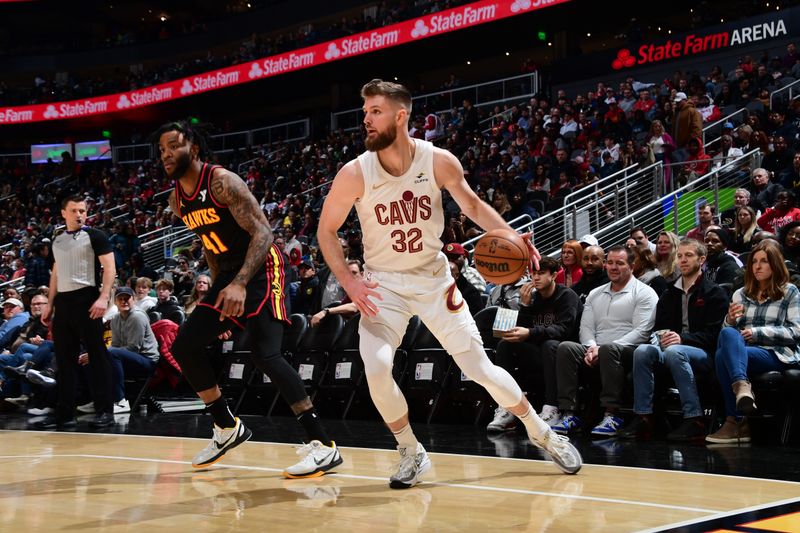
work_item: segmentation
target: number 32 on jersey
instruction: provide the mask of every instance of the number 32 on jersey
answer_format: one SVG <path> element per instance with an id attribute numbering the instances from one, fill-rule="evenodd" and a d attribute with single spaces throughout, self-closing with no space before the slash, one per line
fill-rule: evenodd
<path id="1" fill-rule="evenodd" d="M 212 231 L 207 235 L 203 234 L 201 237 L 204 247 L 211 252 L 216 255 L 227 252 L 228 248 L 224 245 L 216 233 Z"/>
<path id="2" fill-rule="evenodd" d="M 423 248 L 422 239 L 422 233 L 420 229 L 416 228 L 411 228 L 407 231 L 397 229 L 391 232 L 390 236 L 393 240 L 392 247 L 393 250 L 399 253 L 416 253 L 421 252 Z"/>

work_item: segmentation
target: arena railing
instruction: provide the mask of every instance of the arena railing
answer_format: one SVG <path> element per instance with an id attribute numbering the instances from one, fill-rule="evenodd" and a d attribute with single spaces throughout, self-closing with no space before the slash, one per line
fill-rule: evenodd
<path id="1" fill-rule="evenodd" d="M 464 99 L 469 99 L 475 107 L 482 107 L 501 104 L 512 100 L 517 101 L 522 98 L 529 98 L 533 96 L 540 90 L 539 74 L 535 72 L 471 85 L 441 90 L 413 97 L 412 104 L 416 106 L 415 113 L 421 112 L 421 107 L 425 106 L 433 112 L 439 115 L 446 115 L 450 113 L 456 108 L 461 108 Z M 340 129 L 344 131 L 352 131 L 359 128 L 363 119 L 363 113 L 360 107 L 331 113 L 331 132 Z"/>
<path id="2" fill-rule="evenodd" d="M 722 134 L 722 127 L 725 123 L 730 121 L 735 117 L 742 115 L 742 119 L 738 125 L 735 125 L 734 131 L 738 129 L 748 118 L 750 113 L 747 108 L 742 108 L 733 112 L 718 120 L 703 127 L 702 132 L 702 140 L 706 150 L 721 140 Z M 707 136 L 712 134 L 717 136 L 712 139 L 707 141 Z"/>
<path id="3" fill-rule="evenodd" d="M 292 142 L 305 139 L 310 136 L 310 119 L 306 118 L 293 121 L 285 122 L 254 129 L 211 135 L 212 150 L 217 153 L 227 153 L 257 145 L 269 145 L 278 142 Z M 142 144 L 121 145 L 113 147 L 113 159 L 116 164 L 137 164 L 145 160 L 154 160 L 155 150 L 152 144 Z"/>
<path id="4" fill-rule="evenodd" d="M 176 227 L 168 226 L 140 236 L 142 242 L 141 246 L 143 258 L 148 265 L 157 270 L 163 267 L 167 258 L 172 257 L 173 243 L 178 239 L 185 237 L 189 237 L 189 241 L 195 234 L 185 226 Z"/>
<path id="5" fill-rule="evenodd" d="M 519 233 L 524 233 L 528 231 L 534 221 L 530 215 L 524 214 L 509 221 L 508 223 L 513 229 Z M 462 245 L 468 252 L 472 252 L 476 242 L 484 235 L 482 234 L 472 238 L 462 243 Z"/>
<path id="6" fill-rule="evenodd" d="M 708 202 L 719 207 L 720 211 L 732 205 L 733 192 L 737 188 L 746 186 L 750 181 L 751 171 L 760 164 L 762 154 L 757 150 L 753 150 L 731 162 L 704 175 L 622 217 L 610 224 L 598 229 L 593 234 L 604 249 L 615 244 L 624 244 L 632 227 L 643 227 L 648 235 L 656 235 L 660 232 L 666 230 L 682 235 L 697 225 L 696 215 L 697 207 L 701 202 Z"/>
<path id="7" fill-rule="evenodd" d="M 788 91 L 788 101 L 791 101 L 800 97 L 800 88 L 796 85 L 800 84 L 800 80 L 796 80 L 770 93 L 770 109 L 774 109 L 774 99 L 775 95 L 783 92 Z M 798 91 L 795 95 L 795 92 L 797 89 Z"/>

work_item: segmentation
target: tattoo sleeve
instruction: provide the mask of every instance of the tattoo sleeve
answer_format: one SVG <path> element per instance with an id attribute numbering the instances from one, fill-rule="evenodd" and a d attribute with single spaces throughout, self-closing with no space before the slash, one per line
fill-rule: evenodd
<path id="1" fill-rule="evenodd" d="M 243 265 L 232 282 L 244 285 L 248 283 L 258 269 L 264 265 L 268 251 L 273 241 L 273 235 L 265 217 L 255 198 L 250 192 L 244 181 L 237 175 L 225 170 L 216 171 L 211 181 L 212 192 L 217 199 L 225 203 L 236 221 L 242 228 L 250 234 L 250 242 Z"/>

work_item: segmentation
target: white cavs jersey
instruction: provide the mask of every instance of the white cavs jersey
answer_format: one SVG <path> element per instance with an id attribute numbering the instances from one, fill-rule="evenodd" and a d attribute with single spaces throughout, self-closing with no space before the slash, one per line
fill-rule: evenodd
<path id="1" fill-rule="evenodd" d="M 399 177 L 393 176 L 383 169 L 376 152 L 365 152 L 358 157 L 364 180 L 364 195 L 355 204 L 362 229 L 365 264 L 370 270 L 387 271 L 406 271 L 428 264 L 436 259 L 442 248 L 440 237 L 444 229 L 444 218 L 441 195 L 433 173 L 433 144 L 413 138 L 416 146 L 413 160 L 407 172 Z"/>

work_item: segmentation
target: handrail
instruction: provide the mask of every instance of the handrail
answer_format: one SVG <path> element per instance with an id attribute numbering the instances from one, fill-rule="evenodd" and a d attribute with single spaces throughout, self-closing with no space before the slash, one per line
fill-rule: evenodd
<path id="1" fill-rule="evenodd" d="M 706 132 L 712 128 L 720 124 L 723 124 L 728 121 L 733 117 L 743 112 L 745 119 L 749 116 L 749 110 L 746 108 L 741 108 L 718 120 L 703 127 L 702 132 L 702 139 L 704 146 L 709 146 L 719 141 L 720 137 L 716 138 L 712 141 L 706 142 Z"/>
<path id="2" fill-rule="evenodd" d="M 787 85 L 770 93 L 770 97 L 769 101 L 770 105 L 770 109 L 773 109 L 773 96 L 788 89 L 790 93 L 789 98 L 791 100 L 797 97 L 792 98 L 792 87 L 795 85 L 800 84 L 800 80 L 796 80 Z"/>
<path id="3" fill-rule="evenodd" d="M 599 187 L 604 187 L 609 184 L 613 183 L 620 179 L 620 175 L 623 175 L 623 179 L 629 178 L 628 171 L 638 167 L 638 164 L 633 164 L 610 175 L 595 182 L 590 183 L 569 194 L 564 197 L 564 208 L 578 202 L 570 201 L 572 197 L 581 196 L 581 200 L 585 200 L 586 191 L 593 188 L 596 192 L 600 191 Z M 654 164 L 634 172 L 631 176 L 637 173 L 645 170 L 659 163 L 654 163 Z"/>
<path id="4" fill-rule="evenodd" d="M 708 177 L 719 173 L 728 168 L 742 162 L 747 159 L 756 157 L 760 154 L 758 149 L 754 149 L 726 165 L 712 170 L 706 174 L 690 182 L 660 198 L 658 198 L 637 210 L 622 217 L 613 223 L 598 230 L 594 235 L 596 238 L 616 229 L 621 226 L 628 224 L 638 216 L 645 213 L 652 213 L 654 209 L 660 207 L 664 199 L 670 197 L 677 198 L 680 194 L 691 191 L 696 189 L 701 181 Z M 719 192 L 718 185 L 710 192 L 714 192 L 716 202 L 717 201 Z"/>

